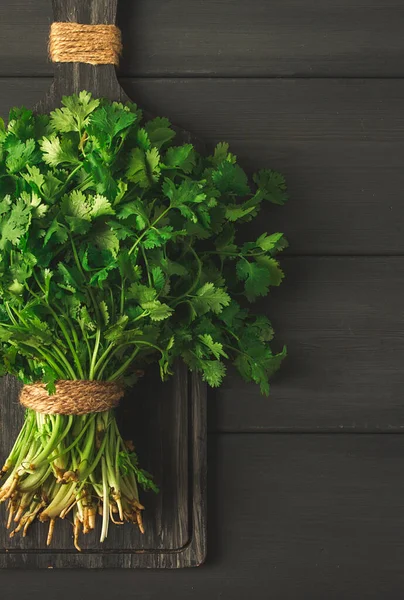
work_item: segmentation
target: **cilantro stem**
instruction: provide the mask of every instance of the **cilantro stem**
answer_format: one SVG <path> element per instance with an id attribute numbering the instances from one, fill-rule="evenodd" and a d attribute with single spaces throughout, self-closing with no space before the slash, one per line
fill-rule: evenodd
<path id="1" fill-rule="evenodd" d="M 96 334 L 95 342 L 92 356 L 91 361 L 89 375 L 89 379 L 92 380 L 94 379 L 96 362 L 98 354 L 100 344 L 101 336 L 101 331 L 99 327 L 97 327 Z"/>
<path id="2" fill-rule="evenodd" d="M 151 225 L 148 226 L 138 238 L 129 251 L 128 254 L 130 256 L 148 232 L 150 230 L 163 218 L 166 216 L 171 209 L 172 208 L 171 203 L 168 208 L 163 211 Z"/>
<path id="3" fill-rule="evenodd" d="M 94 369 L 94 377 L 97 373 L 97 372 L 101 365 L 107 357 L 108 355 L 114 347 L 114 343 L 112 341 L 107 347 L 96 363 Z"/>
<path id="4" fill-rule="evenodd" d="M 77 368 L 80 379 L 84 379 L 84 374 L 81 363 L 78 356 L 73 344 L 67 331 L 61 319 L 60 320 L 54 310 L 48 305 L 48 306 L 60 328 L 63 334 L 71 352 L 73 357 L 74 362 Z"/>
<path id="5" fill-rule="evenodd" d="M 109 518 L 109 514 L 107 508 L 109 504 L 109 491 L 107 481 L 106 462 L 104 456 L 101 459 L 102 476 L 103 496 L 103 506 L 105 507 L 103 512 L 102 527 L 101 535 L 100 540 L 102 543 L 106 539 L 108 532 Z"/>
<path id="6" fill-rule="evenodd" d="M 145 264 L 148 281 L 149 287 L 152 287 L 152 279 L 150 273 L 149 265 L 145 251 L 143 246 L 141 246 L 141 251 L 143 258 Z"/>
<path id="7" fill-rule="evenodd" d="M 122 316 L 124 312 L 125 300 L 125 286 L 126 278 L 124 278 L 121 274 L 121 280 L 120 299 L 120 313 Z"/>
<path id="8" fill-rule="evenodd" d="M 262 255 L 267 255 L 267 251 L 253 252 L 249 252 L 244 254 L 242 253 L 227 252 L 219 251 L 205 251 L 201 254 L 205 255 L 209 255 L 230 256 L 236 258 L 255 257 L 264 256 Z"/>
<path id="9" fill-rule="evenodd" d="M 137 355 L 140 349 L 136 348 L 133 352 L 117 371 L 106 380 L 109 381 L 114 381 L 120 377 L 132 363 L 134 359 Z"/>
<path id="10" fill-rule="evenodd" d="M 91 361 L 92 352 L 90 344 L 88 337 L 87 332 L 83 323 L 79 322 L 80 329 L 86 346 L 88 362 L 90 363 Z"/>
<path id="11" fill-rule="evenodd" d="M 13 324 L 13 325 L 17 326 L 18 324 L 16 320 L 8 303 L 9 302 L 5 302 L 4 304 L 8 315 Z"/>
<path id="12" fill-rule="evenodd" d="M 75 436 L 74 441 L 67 447 L 61 451 L 57 454 L 52 456 L 52 460 L 55 460 L 66 454 L 76 446 L 80 441 L 83 436 L 86 432 L 88 427 L 90 426 L 92 421 L 97 418 L 97 413 L 89 414 L 87 421 L 77 436 Z"/>
<path id="13" fill-rule="evenodd" d="M 230 350 L 247 357 L 249 359 L 251 359 L 251 357 L 245 352 L 235 347 L 228 344 L 223 344 L 223 347 L 227 348 Z"/>
<path id="14" fill-rule="evenodd" d="M 60 328 L 72 354 L 74 361 L 76 364 L 80 377 L 84 379 L 84 375 L 80 361 L 66 329 L 63 323 L 51 306 L 46 296 L 45 290 L 43 288 L 35 273 L 32 273 L 40 289 L 44 295 L 45 305 L 51 313 Z M 61 358 L 63 363 L 74 380 L 77 378 L 70 364 L 66 359 L 64 354 L 58 351 L 59 358 Z M 26 285 L 27 288 L 31 295 L 38 299 L 42 304 L 42 299 Z M 29 330 L 29 326 L 22 318 L 20 314 L 19 317 Z M 55 344 L 54 349 L 58 350 Z"/>
<path id="15" fill-rule="evenodd" d="M 73 238 L 71 235 L 69 235 L 73 252 L 74 257 L 76 265 L 80 273 L 84 279 L 87 279 L 82 267 Z M 100 321 L 100 316 L 99 309 L 94 297 L 93 292 L 89 284 L 87 287 L 87 291 L 92 303 L 98 322 Z"/>
<path id="16" fill-rule="evenodd" d="M 125 342 L 115 347 L 113 343 L 111 343 L 103 354 L 97 362 L 95 369 L 95 374 L 97 374 L 96 379 L 100 380 L 109 362 L 118 351 L 124 347 L 139 343 L 137 340 L 130 340 L 132 341 Z M 145 315 L 140 315 L 136 320 L 137 320 Z M 98 369 L 101 367 L 101 370 L 98 373 Z M 101 366 L 102 362 L 104 362 L 104 364 Z"/>
<path id="17" fill-rule="evenodd" d="M 74 371 L 69 362 L 66 358 L 62 351 L 58 348 L 57 344 L 54 344 L 53 348 L 54 348 L 60 359 L 65 366 L 67 370 L 66 372 L 69 373 L 71 379 L 76 380 L 77 380 L 77 377 Z"/>
<path id="18" fill-rule="evenodd" d="M 229 334 L 233 337 L 235 338 L 238 343 L 240 342 L 240 338 L 234 333 L 229 329 L 227 328 L 223 328 L 224 331 Z"/>
<path id="19" fill-rule="evenodd" d="M 134 352 L 133 352 L 125 362 L 114 374 L 107 378 L 107 381 L 113 381 L 120 377 L 126 370 L 130 365 L 139 352 L 139 348 L 135 348 Z M 119 346 L 114 350 L 113 354 L 118 351 L 122 347 L 133 344 L 140 345 L 144 345 L 152 348 L 156 350 L 163 356 L 164 354 L 163 350 L 159 347 L 152 343 L 144 340 L 137 340 L 135 341 L 127 342 Z M 100 373 L 98 378 L 100 379 L 103 371 L 108 361 L 106 361 Z M 113 356 L 111 355 L 108 360 Z"/>
<path id="20" fill-rule="evenodd" d="M 202 263 L 195 251 L 192 247 L 189 247 L 189 250 L 193 255 L 197 263 L 197 274 L 192 284 L 188 290 L 184 293 L 176 298 L 176 301 L 172 304 L 173 307 L 177 306 L 182 300 L 190 295 L 196 288 L 199 284 L 202 272 Z"/>
<path id="21" fill-rule="evenodd" d="M 116 313 L 114 297 L 111 287 L 108 287 L 108 289 L 110 297 L 111 318 L 111 321 L 114 322 L 116 318 Z M 124 288 L 124 284 L 122 282 L 122 288 Z"/>
<path id="22" fill-rule="evenodd" d="M 55 372 L 59 377 L 61 379 L 66 379 L 65 374 L 58 364 L 55 362 L 56 358 L 54 357 L 52 358 L 49 352 L 45 352 L 39 347 L 26 341 L 20 343 L 23 350 L 26 345 L 29 349 L 29 353 L 33 354 L 34 349 L 45 361 L 48 364 L 53 368 Z"/>
<path id="23" fill-rule="evenodd" d="M 44 294 L 45 303 L 60 328 L 72 354 L 72 356 L 78 370 L 79 376 L 84 380 L 84 374 L 81 363 L 79 359 L 76 351 L 67 330 L 62 321 L 57 314 L 53 309 L 50 304 L 43 289 L 34 271 L 33 275 L 36 281 L 41 290 Z M 76 344 L 76 348 L 78 344 L 76 332 L 74 332 Z M 39 297 L 31 291 L 34 296 Z"/>
<path id="24" fill-rule="evenodd" d="M 75 167 L 71 173 L 70 173 L 66 179 L 64 184 L 58 193 L 57 198 L 59 198 L 63 195 L 67 188 L 70 182 L 79 170 L 84 166 L 81 162 L 77 167 Z"/>

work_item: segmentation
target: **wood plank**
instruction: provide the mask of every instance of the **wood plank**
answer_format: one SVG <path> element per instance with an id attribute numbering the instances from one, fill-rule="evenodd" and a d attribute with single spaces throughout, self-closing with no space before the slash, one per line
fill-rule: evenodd
<path id="1" fill-rule="evenodd" d="M 167 115 L 179 126 L 191 131 L 210 144 L 227 138 L 243 165 L 249 170 L 269 166 L 283 171 L 287 177 L 291 198 L 287 208 L 267 206 L 262 214 L 267 228 L 286 232 L 291 244 L 290 251 L 296 254 L 398 254 L 404 253 L 404 206 L 400 193 L 404 186 L 404 114 L 402 110 L 404 99 L 404 80 L 234 80 L 212 79 L 202 80 L 133 79 L 121 81 L 128 94 L 153 113 Z M 25 103 L 34 105 L 49 86 L 49 79 L 11 79 L 0 79 L 0 114 L 5 115 L 10 105 Z"/>
<path id="2" fill-rule="evenodd" d="M 52 66 L 47 57 L 47 43 L 50 24 L 52 20 L 52 7 L 51 0 L 16 0 L 9 3 L 0 2 L 0 20 L 2 32 L 0 38 L 0 74 L 14 76 L 23 75 L 52 74 Z"/>
<path id="3" fill-rule="evenodd" d="M 175 75 L 286 76 L 340 76 L 399 77 L 403 75 L 403 62 L 404 42 L 402 34 L 404 7 L 401 0 L 389 0 L 382 3 L 378 0 L 304 0 L 273 0 L 269 3 L 265 0 L 185 0 L 138 0 L 134 2 L 121 1 L 119 9 L 119 22 L 124 34 L 125 51 L 120 72 L 124 75 L 171 76 Z M 11 3 L 0 3 L 0 18 L 2 33 L 0 40 L 0 75 L 45 75 L 51 73 L 51 66 L 47 59 L 46 43 L 51 15 L 51 0 L 17 0 Z"/>
<path id="4" fill-rule="evenodd" d="M 32 571 L 20 571 L 17 576 L 11 571 L 2 572 L 2 590 L 5 598 L 17 596 L 19 600 L 41 600 L 51 594 L 59 600 L 70 600 L 73 588 L 90 600 L 110 598 L 121 600 L 128 598 L 129 591 L 140 600 L 152 600 L 165 597 L 181 600 L 215 598 L 223 600 L 244 600 L 249 597 L 264 600 L 270 596 L 282 600 L 324 599 L 399 598 L 404 584 L 404 513 L 403 509 L 404 481 L 399 475 L 404 468 L 403 436 L 388 435 L 224 435 L 210 437 L 209 511 L 210 523 L 208 561 L 202 568 L 175 572 L 125 572 L 99 571 L 95 577 L 83 571 L 51 571 L 46 574 Z"/>
<path id="5" fill-rule="evenodd" d="M 260 301 L 258 308 L 272 318 L 277 340 L 288 345 L 289 355 L 280 371 L 273 380 L 272 391 L 270 398 L 262 397 L 254 385 L 242 383 L 233 374 L 226 379 L 223 387 L 211 394 L 209 405 L 210 429 L 218 431 L 360 431 L 404 431 L 404 404 L 402 400 L 404 384 L 404 332 L 402 299 L 404 295 L 404 258 L 336 258 L 292 258 L 282 260 L 287 277 L 281 287 L 272 293 L 272 298 Z"/>

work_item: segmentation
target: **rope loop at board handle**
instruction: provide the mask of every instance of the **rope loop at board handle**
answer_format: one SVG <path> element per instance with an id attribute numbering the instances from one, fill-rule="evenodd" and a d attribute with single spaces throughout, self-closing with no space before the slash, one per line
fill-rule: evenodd
<path id="1" fill-rule="evenodd" d="M 52 62 L 66 63 L 85 63 L 94 65 L 111 64 L 117 66 L 119 62 L 119 58 L 122 52 L 122 46 L 121 31 L 116 25 L 110 24 L 98 24 L 94 25 L 66 22 L 55 22 L 51 24 L 49 39 L 49 55 Z"/>

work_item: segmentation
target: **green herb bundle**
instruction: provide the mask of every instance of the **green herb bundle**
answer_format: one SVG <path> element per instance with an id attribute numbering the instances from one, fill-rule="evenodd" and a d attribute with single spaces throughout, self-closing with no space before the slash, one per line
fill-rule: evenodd
<path id="1" fill-rule="evenodd" d="M 238 227 L 256 217 L 263 201 L 283 204 L 287 198 L 283 176 L 271 170 L 261 170 L 254 176 L 252 185 L 225 143 L 219 143 L 211 156 L 200 156 L 190 144 L 175 145 L 176 134 L 165 117 L 142 122 L 142 113 L 135 104 L 109 103 L 82 91 L 78 96 L 64 97 L 63 107 L 47 115 L 36 116 L 26 109 L 12 109 L 7 127 L 0 124 L 0 375 L 12 374 L 25 384 L 44 382 L 52 395 L 59 380 L 98 380 L 133 385 L 150 363 L 158 362 L 162 380 L 170 375 L 174 361 L 180 358 L 211 386 L 220 386 L 228 363 L 232 363 L 244 379 L 258 384 L 265 395 L 269 392 L 268 378 L 279 366 L 286 352 L 273 353 L 269 345 L 274 333 L 267 317 L 251 313 L 247 305 L 279 284 L 284 276 L 275 257 L 287 245 L 282 233 L 262 233 L 255 241 L 238 242 Z M 94 529 L 97 513 L 102 516 L 102 541 L 107 535 L 109 522 L 135 521 L 142 530 L 138 485 L 158 491 L 150 475 L 140 468 L 133 446 L 122 440 L 112 411 L 81 415 L 42 414 L 28 409 L 22 430 L 4 466 L 0 500 L 8 500 L 9 521 L 25 534 L 34 518 L 50 522 L 48 543 L 56 520 L 73 513 L 75 545 L 79 549 L 78 534 Z"/>

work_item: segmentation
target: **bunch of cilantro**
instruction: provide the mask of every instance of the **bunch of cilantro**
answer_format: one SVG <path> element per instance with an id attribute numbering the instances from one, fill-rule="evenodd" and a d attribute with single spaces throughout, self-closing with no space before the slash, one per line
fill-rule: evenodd
<path id="1" fill-rule="evenodd" d="M 58 379 L 121 381 L 130 386 L 148 364 L 158 361 L 162 380 L 170 374 L 174 361 L 180 358 L 211 386 L 220 386 L 230 361 L 245 380 L 257 383 L 265 395 L 269 393 L 269 378 L 285 357 L 285 349 L 275 354 L 269 345 L 274 333 L 267 317 L 251 313 L 248 305 L 282 282 L 283 274 L 275 255 L 287 245 L 282 233 L 262 233 L 255 241 L 239 242 L 239 228 L 256 217 L 263 202 L 283 204 L 287 198 L 284 178 L 277 172 L 263 169 L 254 175 L 252 185 L 225 142 L 217 145 L 212 155 L 200 156 L 191 144 L 176 144 L 176 134 L 166 117 L 144 122 L 138 106 L 95 99 L 86 91 L 63 99 L 63 106 L 48 115 L 34 115 L 27 109 L 12 109 L 7 127 L 0 122 L 0 374 L 12 374 L 24 383 L 45 382 L 51 394 Z"/>

